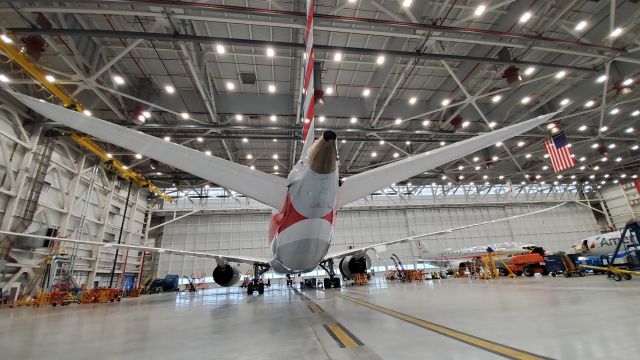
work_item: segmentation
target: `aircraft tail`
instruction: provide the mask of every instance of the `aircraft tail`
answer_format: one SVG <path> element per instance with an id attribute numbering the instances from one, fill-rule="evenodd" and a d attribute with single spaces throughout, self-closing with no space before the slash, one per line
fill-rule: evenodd
<path id="1" fill-rule="evenodd" d="M 303 127 L 302 136 L 304 144 L 302 152 L 302 158 L 306 156 L 314 140 L 314 127 L 315 123 L 314 114 L 314 108 L 316 100 L 315 88 L 314 53 L 313 30 L 313 16 L 314 0 L 307 0 L 306 17 L 305 43 L 303 83 L 301 98 L 301 122 Z"/>

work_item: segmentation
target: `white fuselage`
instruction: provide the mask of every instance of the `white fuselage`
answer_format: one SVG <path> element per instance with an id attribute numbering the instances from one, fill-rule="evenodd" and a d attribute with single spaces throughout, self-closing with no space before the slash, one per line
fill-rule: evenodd
<path id="1" fill-rule="evenodd" d="M 571 246 L 574 253 L 586 255 L 608 255 L 614 252 L 621 235 L 621 230 L 598 235 L 584 239 Z M 632 240 L 628 234 L 625 238 L 625 243 L 629 244 Z M 623 246 L 620 250 L 624 250 Z"/>

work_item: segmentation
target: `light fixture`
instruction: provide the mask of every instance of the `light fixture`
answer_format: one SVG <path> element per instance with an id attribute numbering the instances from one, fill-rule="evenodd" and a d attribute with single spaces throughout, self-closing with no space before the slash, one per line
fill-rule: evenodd
<path id="1" fill-rule="evenodd" d="M 380 145 L 384 145 L 385 143 L 385 141 L 384 140 L 380 140 L 379 143 Z"/>
<path id="2" fill-rule="evenodd" d="M 106 155 L 109 159 L 113 158 L 113 155 L 111 153 L 107 153 Z"/>
<path id="3" fill-rule="evenodd" d="M 253 165 L 251 165 L 250 168 L 251 170 L 255 170 L 255 166 Z"/>
<path id="4" fill-rule="evenodd" d="M 273 168 L 273 170 L 279 170 L 279 166 L 278 165 L 274 165 Z"/>
<path id="5" fill-rule="evenodd" d="M 446 142 L 445 141 L 441 141 L 440 144 L 440 146 L 445 146 L 446 144 Z"/>
<path id="6" fill-rule="evenodd" d="M 590 100 L 586 102 L 584 106 L 587 108 L 589 108 L 595 105 L 595 101 L 594 100 Z"/>
<path id="7" fill-rule="evenodd" d="M 123 77 L 119 75 L 114 75 L 112 79 L 116 85 L 121 85 L 125 84 L 125 81 Z"/>
<path id="8" fill-rule="evenodd" d="M 189 113 L 185 112 L 181 112 L 183 113 L 180 113 L 181 118 L 184 120 L 188 120 L 190 117 Z"/>
<path id="9" fill-rule="evenodd" d="M 410 145 L 412 143 L 410 141 L 406 141 L 405 143 L 406 145 Z"/>
<path id="10" fill-rule="evenodd" d="M 252 153 L 251 155 L 250 153 L 246 155 L 246 158 L 249 159 L 253 159 Z"/>
<path id="11" fill-rule="evenodd" d="M 341 142 L 343 144 L 345 144 L 347 141 L 344 139 L 342 139 Z"/>
<path id="12" fill-rule="evenodd" d="M 342 60 L 342 53 L 340 52 L 336 52 L 335 54 L 334 52 L 333 60 L 339 62 Z"/>
<path id="13" fill-rule="evenodd" d="M 363 88 L 362 95 L 364 97 L 368 97 L 370 94 L 370 89 L 366 88 L 364 90 Z"/>
<path id="14" fill-rule="evenodd" d="M 268 47 L 266 50 L 266 55 L 269 57 L 274 57 L 275 55 L 275 51 L 272 47 Z"/>
<path id="15" fill-rule="evenodd" d="M 481 167 L 479 166 L 475 166 L 474 170 L 475 169 L 477 171 L 481 169 Z"/>
<path id="16" fill-rule="evenodd" d="M 493 160 L 494 162 L 499 160 L 499 157 L 497 156 L 493 156 L 492 158 L 492 162 Z"/>
<path id="17" fill-rule="evenodd" d="M 395 118 L 394 124 L 397 125 L 401 124 L 402 123 L 402 119 L 398 118 L 396 120 Z"/>
<path id="18" fill-rule="evenodd" d="M 492 102 L 494 103 L 498 103 L 502 98 L 502 96 L 498 94 L 498 95 L 493 96 L 491 99 Z"/>
<path id="19" fill-rule="evenodd" d="M 585 158 L 584 156 L 580 158 L 579 161 L 583 162 L 586 161 L 586 156 Z"/>
<path id="20" fill-rule="evenodd" d="M 629 78 L 625 79 L 622 83 L 623 86 L 629 86 L 633 83 L 633 79 L 632 78 Z"/>
<path id="21" fill-rule="evenodd" d="M 241 114 L 237 114 L 236 113 L 235 118 L 238 121 L 242 121 L 243 119 L 243 115 Z"/>
<path id="22" fill-rule="evenodd" d="M 638 150 L 639 146 L 638 144 L 634 145 L 630 148 L 633 150 Z"/>
<path id="23" fill-rule="evenodd" d="M 156 175 L 162 175 L 162 172 L 156 172 Z"/>
<path id="24" fill-rule="evenodd" d="M 426 127 L 430 125 L 430 120 L 424 120 L 422 123 L 423 126 Z"/>
<path id="25" fill-rule="evenodd" d="M 393 154 L 393 158 L 398 158 L 399 156 L 399 152 L 398 154 L 397 152 Z"/>
<path id="26" fill-rule="evenodd" d="M 242 138 L 242 142 L 245 143 L 249 142 L 248 141 L 248 138 Z"/>
<path id="27" fill-rule="evenodd" d="M 48 82 L 53 83 L 56 81 L 55 77 L 49 74 L 45 76 L 45 78 Z"/>
<path id="28" fill-rule="evenodd" d="M 377 151 L 376 153 L 375 151 L 371 153 L 371 157 L 377 157 Z"/>
<path id="29" fill-rule="evenodd" d="M 328 95 L 332 95 L 333 93 L 333 88 L 331 87 L 327 87 L 325 90 L 325 94 Z"/>
<path id="30" fill-rule="evenodd" d="M 479 160 L 479 156 L 478 158 L 477 156 L 473 158 L 474 163 L 475 162 L 478 162 Z"/>
<path id="31" fill-rule="evenodd" d="M 410 105 L 414 105 L 417 101 L 417 98 L 415 97 L 411 97 L 408 101 L 408 102 Z"/>
<path id="32" fill-rule="evenodd" d="M 610 143 L 612 144 L 609 144 L 608 148 L 610 149 L 614 149 L 616 146 L 616 144 L 614 143 Z"/>
<path id="33" fill-rule="evenodd" d="M 622 34 L 623 30 L 622 28 L 618 27 L 617 27 L 610 33 L 610 37 L 617 37 Z"/>
<path id="34" fill-rule="evenodd" d="M 594 149 L 601 147 L 600 146 L 600 144 L 596 143 L 595 143 L 590 146 Z"/>
<path id="35" fill-rule="evenodd" d="M 451 100 L 446 98 L 442 100 L 441 103 L 442 106 L 446 106 L 450 104 Z"/>
<path id="36" fill-rule="evenodd" d="M 276 160 L 278 159 L 278 154 L 273 154 L 272 158 Z"/>
<path id="37" fill-rule="evenodd" d="M 128 170 L 130 168 L 126 165 L 124 165 L 121 167 L 125 170 Z"/>
<path id="38" fill-rule="evenodd" d="M 630 127 L 626 129 L 625 132 L 628 133 L 632 133 L 634 132 L 634 128 Z"/>
<path id="39" fill-rule="evenodd" d="M 489 128 L 493 129 L 494 128 L 497 126 L 497 123 L 493 121 L 488 124 Z"/>
<path id="40" fill-rule="evenodd" d="M 144 115 L 141 114 L 136 117 L 136 118 L 138 121 L 137 125 L 141 125 L 145 123 L 146 119 L 144 116 Z M 135 121 L 134 122 L 135 124 Z"/>
<path id="41" fill-rule="evenodd" d="M 527 96 L 526 96 L 522 98 L 521 101 L 522 104 L 526 104 L 530 102 L 531 100 L 531 98 Z"/>
<path id="42" fill-rule="evenodd" d="M 351 117 L 350 119 L 350 123 L 353 124 L 357 123 L 358 120 L 357 117 Z"/>
<path id="43" fill-rule="evenodd" d="M 564 70 L 557 72 L 554 77 L 557 79 L 561 79 L 565 77 L 566 75 L 566 71 L 562 71 Z"/>
<path id="44" fill-rule="evenodd" d="M 535 72 L 536 68 L 532 66 L 531 66 L 526 69 L 525 68 L 524 74 L 529 76 L 530 75 L 531 75 Z"/>
<path id="45" fill-rule="evenodd" d="M 560 102 L 560 105 L 564 106 L 565 105 L 569 104 L 570 100 L 571 99 L 566 98 L 564 99 Z"/>
<path id="46" fill-rule="evenodd" d="M 486 5 L 482 4 L 475 9 L 474 13 L 476 16 L 480 16 L 481 15 L 485 12 L 486 8 Z"/>
<path id="47" fill-rule="evenodd" d="M 202 143 L 204 140 L 204 138 L 202 137 L 198 137 L 197 136 L 196 141 Z"/>
<path id="48" fill-rule="evenodd" d="M 607 80 L 608 76 L 606 75 L 600 75 L 596 80 L 597 83 L 601 83 Z"/>
<path id="49" fill-rule="evenodd" d="M 6 75 L 2 74 L 0 74 L 0 81 L 4 83 L 8 83 L 10 80 Z"/>
<path id="50" fill-rule="evenodd" d="M 526 12 L 520 17 L 519 22 L 522 23 L 526 23 L 531 18 L 532 14 L 530 12 Z"/>
<path id="51" fill-rule="evenodd" d="M 525 155 L 525 158 L 531 158 L 532 155 L 529 153 Z"/>
<path id="52" fill-rule="evenodd" d="M 615 108 L 611 109 L 609 113 L 612 115 L 615 115 L 619 113 L 620 112 L 619 108 Z"/>
<path id="53" fill-rule="evenodd" d="M 614 160 L 617 162 L 621 162 L 622 160 L 622 158 L 620 157 L 618 157 Z"/>
<path id="54" fill-rule="evenodd" d="M 92 114 L 92 112 L 90 110 L 86 109 L 84 111 L 83 109 L 83 114 L 87 116 L 91 116 Z"/>
<path id="55" fill-rule="evenodd" d="M 640 115 L 640 110 L 636 110 L 632 112 L 631 115 L 632 116 L 636 117 L 636 116 Z"/>
<path id="56" fill-rule="evenodd" d="M 382 65 L 385 61 L 385 56 L 381 55 L 379 55 L 376 60 L 376 62 L 378 65 Z"/>
<path id="57" fill-rule="evenodd" d="M 218 44 L 217 43 L 216 48 L 217 53 L 222 54 L 224 54 L 226 52 L 225 48 L 222 44 Z"/>
<path id="58" fill-rule="evenodd" d="M 210 150 L 206 150 L 205 153 L 205 155 L 210 156 L 212 155 L 212 152 Z"/>
<path id="59" fill-rule="evenodd" d="M 466 128 L 470 125 L 470 121 L 466 121 L 462 123 L 462 128 Z"/>
<path id="60" fill-rule="evenodd" d="M 276 91 L 276 86 L 273 84 L 269 84 L 268 87 L 268 91 L 271 93 L 275 93 Z"/>
<path id="61" fill-rule="evenodd" d="M 144 117 L 144 118 L 148 119 L 151 118 L 151 113 L 148 111 L 143 111 L 142 114 Z"/>
<path id="62" fill-rule="evenodd" d="M 498 142 L 494 145 L 497 147 L 500 147 L 504 144 L 502 142 Z"/>
<path id="63" fill-rule="evenodd" d="M 270 121 L 275 122 L 277 121 L 277 116 L 275 115 L 271 115 L 270 117 Z M 325 121 L 324 120 L 324 116 L 321 116 L 320 119 L 321 122 Z"/>
<path id="64" fill-rule="evenodd" d="M 414 0 L 403 0 L 402 5 L 402 6 L 406 8 L 411 6 L 413 1 Z"/>
<path id="65" fill-rule="evenodd" d="M 134 155 L 136 159 L 142 159 L 142 155 L 140 154 L 136 154 Z"/>
<path id="66" fill-rule="evenodd" d="M 175 88 L 171 85 L 167 85 L 164 87 L 165 91 L 169 94 L 171 94 L 175 93 Z"/>
<path id="67" fill-rule="evenodd" d="M 4 43 L 8 44 L 12 44 L 13 42 L 13 41 L 10 37 L 5 34 L 1 34 L 0 37 Z"/>
<path id="68" fill-rule="evenodd" d="M 519 141 L 517 144 L 518 147 L 523 147 L 525 144 L 525 142 L 523 141 Z"/>
<path id="69" fill-rule="evenodd" d="M 235 84 L 233 82 L 229 81 L 226 84 L 227 89 L 230 90 L 234 90 L 235 88 Z"/>
<path id="70" fill-rule="evenodd" d="M 488 179 L 488 175 L 483 175 L 483 179 L 486 179 L 484 180 Z"/>
<path id="71" fill-rule="evenodd" d="M 171 141 L 171 137 L 169 136 L 165 136 L 164 139 L 166 141 Z"/>
<path id="72" fill-rule="evenodd" d="M 585 29 L 587 25 L 587 21 L 585 20 L 581 20 L 576 24 L 575 29 L 577 31 L 581 31 Z"/>
<path id="73" fill-rule="evenodd" d="M 608 126 L 604 125 L 606 126 L 602 126 L 600 129 L 600 132 L 604 132 L 608 130 Z"/>

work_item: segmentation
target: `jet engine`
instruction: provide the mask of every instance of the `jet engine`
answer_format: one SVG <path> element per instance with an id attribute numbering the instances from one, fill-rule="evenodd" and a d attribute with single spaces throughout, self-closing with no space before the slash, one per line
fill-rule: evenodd
<path id="1" fill-rule="evenodd" d="M 232 286 L 238 282 L 240 278 L 240 274 L 238 270 L 227 263 L 226 265 L 220 265 L 216 266 L 213 272 L 213 278 L 216 283 L 221 286 L 225 287 Z"/>
<path id="2" fill-rule="evenodd" d="M 339 268 L 340 272 L 345 278 L 349 279 L 353 279 L 355 274 L 364 273 L 370 268 L 371 264 L 371 260 L 367 254 L 360 256 L 347 256 L 341 259 L 339 264 Z"/>

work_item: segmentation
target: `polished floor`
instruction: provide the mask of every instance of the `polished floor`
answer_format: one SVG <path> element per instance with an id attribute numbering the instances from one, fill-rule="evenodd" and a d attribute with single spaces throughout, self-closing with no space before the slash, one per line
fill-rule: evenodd
<path id="1" fill-rule="evenodd" d="M 588 276 L 583 278 L 522 278 L 491 281 L 460 279 L 435 280 L 422 283 L 398 284 L 377 278 L 368 286 L 350 287 L 339 290 L 296 290 L 275 284 L 262 296 L 248 296 L 239 288 L 212 289 L 200 294 L 168 294 L 150 295 L 113 304 L 75 305 L 60 307 L 0 309 L 0 359 L 169 359 L 184 358 L 213 359 L 480 359 L 518 358 L 591 359 L 622 359 L 636 357 L 640 350 L 638 335 L 640 316 L 637 306 L 640 293 L 640 278 L 616 283 L 601 276 Z"/>

